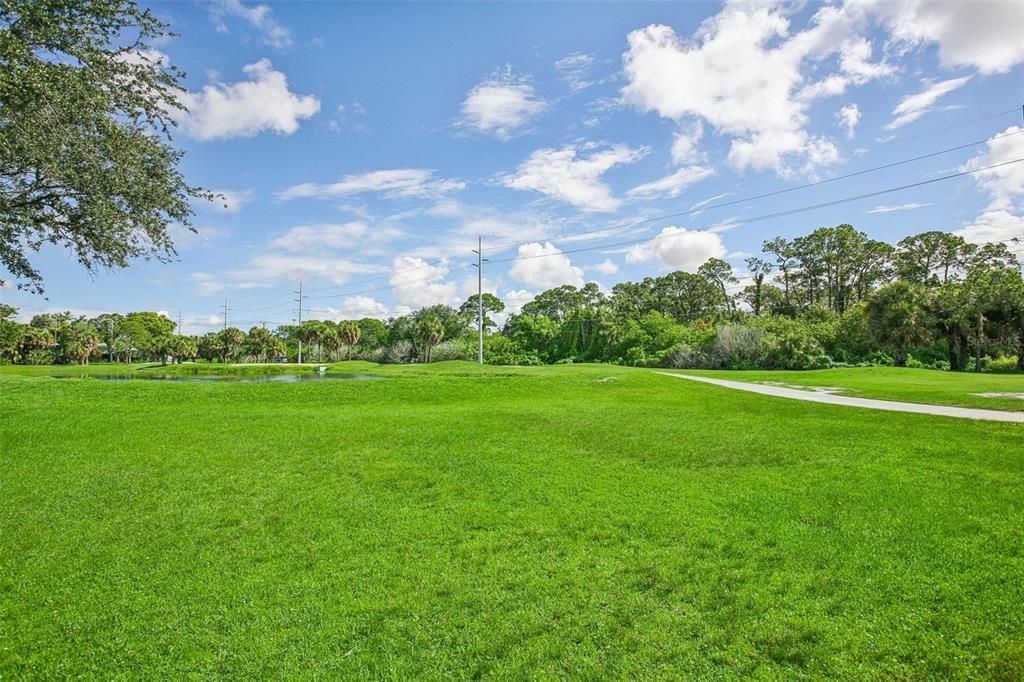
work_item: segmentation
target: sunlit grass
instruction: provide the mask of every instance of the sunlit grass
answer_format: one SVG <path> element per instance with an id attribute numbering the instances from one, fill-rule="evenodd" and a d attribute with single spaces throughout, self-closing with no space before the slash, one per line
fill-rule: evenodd
<path id="1" fill-rule="evenodd" d="M 773 399 L 616 367 L 479 368 L 467 362 L 391 369 L 344 362 L 330 371 L 378 371 L 387 381 L 241 384 L 0 379 L 0 677 L 20 677 L 433 678 L 673 678 L 807 675 L 850 679 L 1019 677 L 1024 670 L 1024 431 L 1016 425 L 880 412 Z"/>

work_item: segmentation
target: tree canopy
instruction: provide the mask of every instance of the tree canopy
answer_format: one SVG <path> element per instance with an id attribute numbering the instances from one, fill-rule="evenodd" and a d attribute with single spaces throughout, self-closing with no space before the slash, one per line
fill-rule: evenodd
<path id="1" fill-rule="evenodd" d="M 151 48 L 154 42 L 172 35 L 165 24 L 131 0 L 4 0 L 0 5 L 0 265 L 12 274 L 19 287 L 40 293 L 44 290 L 43 276 L 29 258 L 46 243 L 65 247 L 88 270 L 125 267 L 136 257 L 170 260 L 175 253 L 169 229 L 174 224 L 191 229 L 192 199 L 212 200 L 214 195 L 188 184 L 178 169 L 183 153 L 171 145 L 175 114 L 185 111 L 180 99 L 182 74 Z"/>

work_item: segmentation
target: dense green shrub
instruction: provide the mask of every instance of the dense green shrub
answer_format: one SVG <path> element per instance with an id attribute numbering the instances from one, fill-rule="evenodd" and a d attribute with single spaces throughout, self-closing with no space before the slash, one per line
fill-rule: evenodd
<path id="1" fill-rule="evenodd" d="M 1017 372 L 1017 356 L 1002 356 L 995 358 L 984 358 L 983 370 L 1000 373 L 1007 372 Z"/>
<path id="2" fill-rule="evenodd" d="M 475 344 L 471 344 L 466 340 L 454 340 L 450 341 L 444 341 L 434 346 L 431 350 L 431 362 L 459 360 L 467 360 L 476 358 L 476 348 Z"/>
<path id="3" fill-rule="evenodd" d="M 28 365 L 51 365 L 56 363 L 56 356 L 54 352 L 50 350 L 31 350 L 24 358 L 24 363 Z"/>
<path id="4" fill-rule="evenodd" d="M 818 341 L 808 333 L 802 333 L 796 329 L 792 329 L 780 335 L 772 334 L 767 336 L 764 343 L 764 361 L 767 368 L 774 369 L 803 370 L 824 368 L 829 366 L 831 361 Z"/>

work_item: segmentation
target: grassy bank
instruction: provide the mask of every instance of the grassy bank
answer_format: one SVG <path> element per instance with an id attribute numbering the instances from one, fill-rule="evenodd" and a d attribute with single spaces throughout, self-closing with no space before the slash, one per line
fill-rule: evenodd
<path id="1" fill-rule="evenodd" d="M 673 678 L 807 675 L 850 679 L 1018 677 L 1024 672 L 1024 437 L 1019 426 L 880 412 L 767 398 L 616 367 L 479 368 L 464 362 L 378 369 L 389 381 L 280 384 L 59 381 L 0 377 L 0 677 L 280 678 L 319 675 L 328 678 Z M 330 371 L 366 371 L 367 366 L 342 362 Z"/>

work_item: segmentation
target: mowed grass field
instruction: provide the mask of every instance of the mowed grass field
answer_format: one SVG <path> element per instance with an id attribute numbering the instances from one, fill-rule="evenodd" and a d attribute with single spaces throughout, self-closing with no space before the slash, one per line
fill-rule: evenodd
<path id="1" fill-rule="evenodd" d="M 468 364 L 381 368 L 348 362 L 331 371 L 375 371 L 386 380 L 261 383 L 109 382 L 0 374 L 0 678 L 458 679 L 603 679 L 785 677 L 872 679 L 1021 678 L 1024 672 L 1024 431 L 1019 425 L 873 411 L 770 398 L 619 367 L 478 368 Z M 807 372 L 786 381 L 807 384 Z"/>

